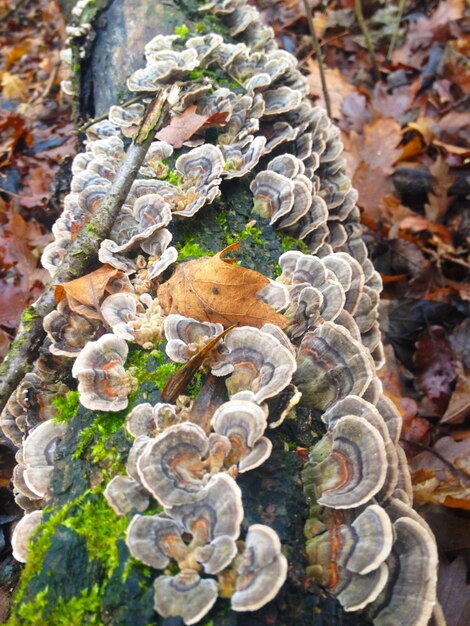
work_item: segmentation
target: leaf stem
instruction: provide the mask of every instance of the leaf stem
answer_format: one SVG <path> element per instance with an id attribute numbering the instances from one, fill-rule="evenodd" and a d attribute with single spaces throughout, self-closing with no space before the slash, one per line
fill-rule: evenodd
<path id="1" fill-rule="evenodd" d="M 308 24 L 312 39 L 313 46 L 319 67 L 321 81 L 326 110 L 329 117 L 331 118 L 332 116 L 331 102 L 327 86 L 326 78 L 320 45 L 315 31 L 313 19 L 312 10 L 307 0 L 303 0 L 305 10 Z"/>

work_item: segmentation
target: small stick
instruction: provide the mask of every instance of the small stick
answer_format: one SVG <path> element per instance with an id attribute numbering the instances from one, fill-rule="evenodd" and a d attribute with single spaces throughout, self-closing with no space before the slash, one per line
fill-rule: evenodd
<path id="1" fill-rule="evenodd" d="M 162 90 L 152 102 L 154 125 L 141 143 L 133 142 L 128 149 L 120 170 L 96 212 L 79 233 L 76 239 L 71 243 L 64 261 L 37 301 L 29 307 L 23 316 L 19 331 L 5 360 L 0 368 L 0 412 L 2 411 L 9 398 L 37 357 L 45 335 L 43 327 L 43 318 L 55 308 L 54 290 L 57 283 L 63 283 L 83 275 L 96 260 L 101 241 L 106 238 L 127 196 L 156 133 L 167 121 L 169 106 L 167 102 L 167 90 Z M 155 111 L 159 105 L 159 114 Z"/>
<path id="2" fill-rule="evenodd" d="M 391 62 L 393 53 L 398 37 L 400 25 L 405 5 L 406 0 L 400 0 L 399 3 L 397 20 L 395 29 L 392 35 L 389 47 L 386 58 L 387 62 Z"/>
<path id="3" fill-rule="evenodd" d="M 409 440 L 400 438 L 400 441 L 407 444 L 410 444 L 422 450 L 430 453 L 440 460 L 444 465 L 446 465 L 456 478 L 464 479 L 465 484 L 467 484 L 469 479 L 467 475 L 450 461 L 433 448 L 422 443 L 417 441 Z"/>
<path id="4" fill-rule="evenodd" d="M 377 82 L 380 80 L 380 74 L 375 53 L 369 31 L 368 30 L 366 22 L 363 15 L 362 4 L 362 0 L 355 0 L 355 10 L 356 18 L 365 39 L 367 49 L 368 49 L 371 58 L 374 81 Z"/>
<path id="5" fill-rule="evenodd" d="M 87 122 L 78 128 L 78 132 L 84 132 L 91 126 L 96 123 L 104 120 L 109 117 L 109 111 L 97 117 L 87 121 Z M 134 97 L 118 105 L 125 108 L 129 106 L 142 100 L 146 96 L 141 94 Z"/>
<path id="6" fill-rule="evenodd" d="M 318 62 L 322 87 L 326 110 L 329 117 L 331 118 L 332 116 L 331 102 L 327 86 L 325 73 L 322 56 L 320 45 L 314 28 L 312 12 L 311 8 L 307 0 L 302 0 L 306 11 L 307 20 L 312 39 L 313 45 Z"/>

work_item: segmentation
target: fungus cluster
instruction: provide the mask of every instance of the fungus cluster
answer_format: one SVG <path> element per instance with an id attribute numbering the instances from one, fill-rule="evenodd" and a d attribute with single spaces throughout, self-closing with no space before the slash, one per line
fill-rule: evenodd
<path id="1" fill-rule="evenodd" d="M 173 118 L 192 105 L 214 125 L 216 133 L 204 126 L 178 149 L 161 139 L 153 142 L 107 239 L 100 244 L 99 258 L 111 275 L 91 303 L 78 303 L 69 293 L 44 320 L 48 352 L 25 378 L 0 417 L 0 425 L 19 449 L 14 479 L 17 503 L 27 512 L 13 534 L 14 555 L 25 562 L 28 538 L 40 522 L 42 501 L 46 498 L 57 445 L 67 428 L 54 422 L 49 396 L 61 393 L 46 358 L 72 362 L 81 404 L 95 411 L 123 411 L 136 383 L 125 367 L 129 341 L 148 349 L 164 336 L 167 356 L 175 363 L 188 363 L 208 349 L 202 364 L 206 371 L 224 381 L 224 393 L 202 410 L 177 398 L 176 403 L 139 404 L 126 415 L 126 430 L 134 440 L 127 462 L 127 474 L 110 479 L 103 495 L 117 515 L 131 517 L 125 541 L 133 557 L 157 571 L 154 584 L 154 608 L 163 617 L 180 616 L 186 624 L 195 624 L 206 615 L 220 596 L 230 599 L 234 611 L 256 611 L 276 596 L 287 576 L 287 562 L 275 530 L 257 523 L 246 527 L 237 475 L 261 467 L 274 447 L 265 430 L 280 426 L 286 415 L 299 401 L 326 424 L 326 434 L 313 446 L 301 476 L 310 511 L 306 525 L 308 573 L 333 594 L 347 611 L 365 610 L 376 626 L 394 623 L 415 626 L 427 624 L 436 601 L 436 547 L 431 531 L 412 508 L 411 480 L 399 441 L 402 417 L 383 393 L 375 371 L 384 363 L 377 309 L 382 281 L 367 256 L 358 221 L 357 194 L 346 174 L 339 131 L 322 110 L 306 100 L 307 87 L 292 55 L 277 49 L 272 29 L 263 25 L 256 10 L 241 0 L 211 0 L 200 9 L 214 13 L 228 26 L 234 44 L 217 34 L 189 37 L 158 35 L 145 46 L 146 65 L 130 76 L 127 87 L 141 95 L 141 103 L 111 108 L 108 118 L 89 127 L 84 150 L 73 161 L 71 191 L 65 198 L 64 211 L 53 227 L 55 240 L 46 248 L 42 262 L 53 276 L 75 234 L 88 221 L 107 194 L 124 160 L 128 140 L 142 122 L 149 99 L 165 85 L 180 81 L 180 101 L 171 103 Z M 284 316 L 285 332 L 272 323 L 230 328 L 198 315 L 196 320 L 170 305 L 170 281 L 161 286 L 179 256 L 172 242 L 172 222 L 190 219 L 224 193 L 228 181 L 243 177 L 252 196 L 252 218 L 267 221 L 288 235 L 304 241 L 310 254 L 290 250 L 280 257 L 281 275 L 260 290 L 257 297 Z M 272 410 L 270 402 L 291 386 L 292 398 L 283 411 Z M 190 78 L 194 70 L 207 70 L 226 79 Z M 152 501 L 163 509 L 156 515 L 145 514 Z"/>

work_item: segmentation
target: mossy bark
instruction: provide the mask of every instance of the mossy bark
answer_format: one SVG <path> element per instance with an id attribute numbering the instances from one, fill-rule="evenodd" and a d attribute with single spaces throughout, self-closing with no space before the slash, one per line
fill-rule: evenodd
<path id="1" fill-rule="evenodd" d="M 65 409 L 62 416 L 69 422 L 69 432 L 60 446 L 45 516 L 46 521 L 35 539 L 20 585 L 9 625 L 111 624 L 115 626 L 182 625 L 180 618 L 162 619 L 153 611 L 152 582 L 158 573 L 132 559 L 124 542 L 127 519 L 115 516 L 102 496 L 103 486 L 111 476 L 125 472 L 125 460 L 132 440 L 123 427 L 126 411 L 115 414 L 98 414 L 79 408 L 72 418 Z M 322 429 L 320 420 L 306 411 L 299 410 L 295 418 L 287 419 L 278 429 L 267 432 L 274 446 L 270 459 L 259 468 L 240 477 L 238 482 L 242 490 L 245 515 L 244 527 L 254 523 L 268 524 L 278 533 L 289 562 L 288 580 L 276 598 L 256 613 L 234 613 L 227 600 L 219 600 L 201 624 L 219 626 L 286 626 L 359 625 L 367 623 L 358 616 L 344 613 L 339 604 L 306 579 L 303 526 L 308 515 L 300 478 L 301 462 L 294 452 L 297 446 L 309 447 Z M 89 60 L 82 62 L 81 118 L 101 114 L 122 91 L 127 74 L 140 65 L 144 43 L 155 34 L 172 32 L 175 26 L 198 21 L 194 3 L 174 0 L 114 0 L 95 22 L 96 37 Z M 200 253 L 215 253 L 237 238 L 243 241 L 237 258 L 241 264 L 275 278 L 278 258 L 287 244 L 296 243 L 276 232 L 267 221 L 258 219 L 255 228 L 246 227 L 251 219 L 251 196 L 246 181 L 225 182 L 221 198 L 201 210 L 194 219 L 172 223 L 174 241 L 179 249 Z M 137 348 L 132 348 L 126 364 L 140 384 L 130 402 L 130 408 L 138 402 L 158 403 L 164 374 L 169 370 L 161 344 L 150 354 Z M 70 401 L 72 408 L 77 399 L 74 394 Z"/>

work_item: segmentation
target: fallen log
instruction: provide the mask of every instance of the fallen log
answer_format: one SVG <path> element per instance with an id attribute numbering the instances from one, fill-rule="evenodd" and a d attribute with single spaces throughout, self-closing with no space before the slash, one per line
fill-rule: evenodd
<path id="1" fill-rule="evenodd" d="M 14 554 L 26 563 L 9 623 L 13 625 L 79 623 L 126 625 L 201 623 L 219 626 L 365 624 L 389 610 L 398 611 L 394 585 L 400 580 L 391 524 L 396 524 L 402 554 L 410 558 L 406 541 L 412 529 L 427 565 L 402 611 L 409 624 L 418 624 L 416 598 L 428 618 L 435 599 L 435 560 L 433 539 L 425 529 L 420 536 L 412 513 L 406 467 L 396 448 L 400 429 L 400 416 L 383 397 L 374 369 L 383 359 L 376 313 L 380 283 L 361 240 L 354 192 L 342 169 L 340 135 L 322 111 L 302 101 L 303 81 L 290 56 L 276 52 L 270 32 L 253 12 L 242 30 L 237 18 L 201 17 L 196 3 L 113 3 L 103 12 L 94 13 L 96 31 L 92 38 L 83 16 L 74 34 L 78 118 L 103 117 L 124 83 L 121 66 L 134 73 L 128 87 L 160 95 L 162 86 L 155 74 L 190 90 L 183 104 L 167 98 L 174 126 L 194 103 L 212 125 L 184 138 L 197 147 L 156 146 L 151 136 L 128 147 L 118 128 L 143 138 L 152 103 L 133 110 L 129 127 L 124 107 L 87 129 L 87 149 L 75 159 L 73 189 L 65 205 L 88 209 L 89 162 L 98 176 L 99 210 L 106 206 L 126 163 L 132 162 L 118 205 L 128 195 L 113 225 L 88 242 L 84 273 L 112 265 L 108 284 L 85 297 L 65 284 L 58 312 L 44 322 L 49 337 L 34 368 L 10 399 L 0 421 L 20 450 L 15 481 L 17 501 L 27 513 L 13 535 Z M 334 539 L 331 555 L 316 540 L 351 531 L 353 519 L 361 529 L 369 515 L 385 530 L 369 543 L 374 557 L 357 570 L 345 567 L 361 553 L 345 555 Z M 180 349 L 194 372 L 194 358 L 205 365 L 171 409 L 161 401 Z M 151 73 L 137 69 L 139 55 L 127 28 L 149 27 L 152 36 L 172 33 L 176 24 L 182 45 L 172 50 L 173 38 L 158 39 L 146 51 Z M 239 401 L 258 418 L 255 440 L 236 446 L 229 429 L 239 414 L 223 417 Z M 277 326 L 254 323 L 261 301 L 244 301 L 254 279 L 264 284 L 266 302 L 286 314 Z M 205 362 L 190 332 L 207 332 L 203 346 L 221 332 L 216 313 L 225 328 L 221 356 L 210 351 L 211 362 Z M 142 453 L 135 465 L 142 417 L 156 410 Z M 209 518 L 181 509 L 209 500 L 223 487 Z M 254 65 L 228 72 L 228 57 L 243 50 Z M 154 546 L 141 548 L 136 527 L 153 523 Z M 241 241 L 238 269 L 218 252 Z M 213 530 L 232 495 L 236 504 L 221 534 Z M 152 157 L 136 163 L 128 154 L 151 142 Z M 55 283 L 67 283 L 75 276 L 49 262 Z M 249 48 L 237 47 L 233 38 L 253 24 Z M 154 469 L 168 455 L 172 456 L 158 486 L 152 484 Z M 185 281 L 179 291 L 169 279 L 177 255 L 177 272 Z M 336 448 L 350 436 L 350 449 L 364 448 L 358 458 Z M 334 478 L 333 459 L 340 455 L 347 475 Z M 194 41 L 182 25 L 189 24 L 207 39 Z M 65 245 L 64 268 L 80 236 Z M 272 56 L 256 68 L 256 48 Z M 189 438 L 181 455 L 173 453 L 183 436 Z M 214 52 L 218 68 L 200 61 Z M 339 597 L 341 604 L 323 592 L 318 581 Z M 202 262 L 218 269 L 198 275 Z M 217 548 L 222 538 L 234 553 Z M 342 610 L 352 611 L 369 606 L 367 616 Z M 364 596 L 362 583 L 376 577 Z M 355 441 L 355 429 L 362 429 L 362 444 Z M 171 488 L 165 479 L 177 467 Z M 161 524 L 173 529 L 160 538 Z M 361 396 L 346 408 L 337 404 Z M 253 581 L 262 581 L 261 591 L 252 589 Z M 319 440 L 306 464 L 307 450 Z M 214 565 L 213 551 L 225 564 Z M 358 471 L 364 479 L 350 486 Z M 146 12 L 138 21 L 133 10 Z"/>

